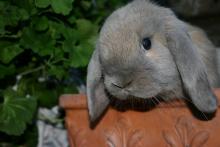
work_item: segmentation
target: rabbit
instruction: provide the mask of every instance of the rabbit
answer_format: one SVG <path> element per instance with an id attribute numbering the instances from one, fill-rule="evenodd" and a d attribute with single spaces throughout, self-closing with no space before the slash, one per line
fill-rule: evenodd
<path id="1" fill-rule="evenodd" d="M 219 87 L 219 75 L 217 69 L 217 50 L 201 29 L 191 25 L 178 19 L 170 9 L 159 6 L 147 0 L 135 0 L 113 12 L 105 21 L 100 31 L 96 46 L 88 65 L 87 76 L 87 97 L 90 121 L 95 121 L 101 116 L 110 103 L 109 94 L 121 100 L 125 100 L 131 97 L 144 99 L 148 99 L 162 95 L 165 101 L 171 100 L 175 97 L 180 98 L 190 98 L 197 109 L 205 113 L 211 113 L 215 112 L 218 106 L 218 102 L 216 97 L 211 88 Z"/>

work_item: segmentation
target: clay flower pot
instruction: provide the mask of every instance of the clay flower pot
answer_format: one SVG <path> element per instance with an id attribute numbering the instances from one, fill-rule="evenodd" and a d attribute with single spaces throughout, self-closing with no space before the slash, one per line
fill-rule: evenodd
<path id="1" fill-rule="evenodd" d="M 189 108 L 184 102 L 176 101 L 169 103 L 161 103 L 154 108 L 148 111 L 136 111 L 132 110 L 124 111 L 119 111 L 110 107 L 94 129 L 91 129 L 89 124 L 86 100 L 86 96 L 82 94 L 76 95 L 62 95 L 60 98 L 60 106 L 65 109 L 66 115 L 65 120 L 68 131 L 69 141 L 71 147 L 161 147 L 202 147 L 220 147 L 220 141 L 219 137 L 220 131 L 220 111 L 217 111 L 214 117 L 210 121 L 207 115 L 199 114 L 205 119 L 203 120 L 199 119 Z M 220 89 L 216 89 L 215 92 L 220 101 Z"/>

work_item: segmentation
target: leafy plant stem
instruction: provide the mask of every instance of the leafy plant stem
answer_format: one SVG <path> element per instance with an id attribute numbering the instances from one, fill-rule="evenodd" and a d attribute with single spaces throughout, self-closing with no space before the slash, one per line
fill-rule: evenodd
<path id="1" fill-rule="evenodd" d="M 41 65 L 43 66 L 40 66 L 36 68 L 29 70 L 26 71 L 19 74 L 18 76 L 22 76 L 35 72 L 45 69 L 45 65 Z"/>

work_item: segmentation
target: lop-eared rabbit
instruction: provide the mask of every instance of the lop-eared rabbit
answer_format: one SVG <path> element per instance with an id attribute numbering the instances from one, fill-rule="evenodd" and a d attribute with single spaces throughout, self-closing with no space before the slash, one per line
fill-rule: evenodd
<path id="1" fill-rule="evenodd" d="M 110 103 L 108 95 L 113 96 L 121 100 L 125 100 L 129 98 L 150 99 L 154 97 L 161 96 L 166 101 L 176 97 L 181 98 L 189 98 L 198 110 L 207 113 L 215 112 L 217 108 L 217 99 L 212 90 L 212 88 L 219 86 L 219 77 L 217 69 L 217 50 L 207 37 L 205 33 L 200 29 L 184 22 L 178 19 L 170 9 L 158 6 L 147 0 L 136 0 L 113 12 L 106 20 L 100 32 L 95 49 L 88 66 L 87 83 L 87 96 L 90 120 L 95 121 L 103 112 Z"/>

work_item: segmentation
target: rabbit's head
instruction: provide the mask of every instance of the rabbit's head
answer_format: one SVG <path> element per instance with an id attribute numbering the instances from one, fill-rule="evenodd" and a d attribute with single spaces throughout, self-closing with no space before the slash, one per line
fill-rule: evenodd
<path id="1" fill-rule="evenodd" d="M 216 98 L 211 89 L 204 64 L 199 55 L 196 48 L 187 32 L 184 23 L 177 19 L 169 9 L 160 7 L 143 0 L 137 0 L 115 11 L 106 21 L 101 30 L 99 38 L 94 52 L 88 67 L 87 84 L 87 90 L 88 104 L 90 117 L 92 121 L 101 115 L 110 102 L 107 93 L 119 99 L 126 99 L 130 97 L 136 97 L 145 99 L 160 96 L 166 100 L 175 97 L 180 97 L 184 94 L 191 98 L 196 107 L 203 112 L 212 112 L 216 110 L 217 106 Z"/>

